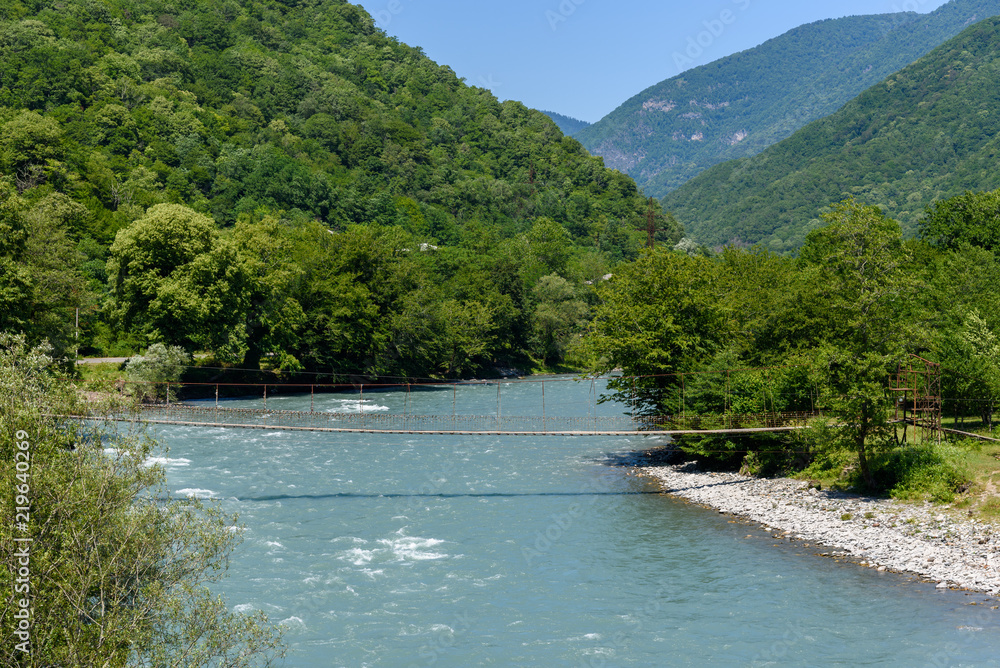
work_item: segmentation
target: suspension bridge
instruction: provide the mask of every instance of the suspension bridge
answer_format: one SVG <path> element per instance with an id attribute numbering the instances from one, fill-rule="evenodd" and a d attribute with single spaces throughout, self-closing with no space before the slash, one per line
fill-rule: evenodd
<path id="1" fill-rule="evenodd" d="M 344 413 L 321 411 L 271 410 L 260 408 L 234 408 L 174 404 L 144 406 L 136 411 L 100 417 L 151 424 L 325 432 L 431 435 L 556 436 L 588 436 L 730 434 L 791 431 L 804 428 L 815 413 L 788 413 L 745 415 L 726 414 L 707 416 L 617 416 L 553 417 L 497 415 L 441 415 L 389 414 L 372 412 Z"/>
<path id="2" fill-rule="evenodd" d="M 812 396 L 774 397 L 770 373 L 795 366 L 694 372 L 631 378 L 614 378 L 619 389 L 633 385 L 627 413 L 599 415 L 596 382 L 610 378 L 562 378 L 390 384 L 252 383 L 165 383 L 118 381 L 114 387 L 90 388 L 89 399 L 117 395 L 143 399 L 139 402 L 111 402 L 112 408 L 97 408 L 99 402 L 90 401 L 90 409 L 65 418 L 184 426 L 372 434 L 530 436 L 631 436 L 744 435 L 802 430 L 823 414 L 815 409 Z M 901 366 L 886 388 L 894 395 L 892 423 L 906 427 L 921 431 L 924 440 L 948 434 L 997 442 L 994 438 L 942 427 L 941 366 L 912 354 L 909 363 Z M 678 411 L 672 415 L 648 415 L 637 409 L 642 391 L 635 391 L 641 381 L 672 377 Z M 513 415 L 503 411 L 503 386 L 536 387 L 538 415 Z M 410 395 L 425 391 L 450 391 L 453 397 L 451 414 L 423 414 L 416 411 Z M 546 403 L 546 383 L 589 383 L 589 400 L 568 407 L 564 400 Z M 458 394 L 476 388 L 489 392 L 495 387 L 496 410 L 484 411 L 482 400 L 475 407 L 479 411 L 458 411 Z M 385 407 L 366 410 L 365 390 L 370 398 L 387 392 L 406 393 L 401 409 L 387 413 Z M 317 391 L 320 396 L 356 397 L 355 410 L 316 409 Z M 310 411 L 268 408 L 268 400 L 309 394 Z M 717 409 L 697 413 L 688 411 L 690 393 L 708 400 Z M 186 401 L 177 402 L 175 391 L 182 388 Z M 228 405 L 233 401 L 257 405 L 245 406 Z M 800 410 L 777 410 L 792 405 Z"/>
<path id="3" fill-rule="evenodd" d="M 107 419 L 145 424 L 341 433 L 488 436 L 629 436 L 732 435 L 791 431 L 805 428 L 818 413 L 814 411 L 779 411 L 737 412 L 725 409 L 718 413 L 692 414 L 684 408 L 683 395 L 677 415 L 638 415 L 633 401 L 627 414 L 601 414 L 595 378 L 583 382 L 585 389 L 589 385 L 587 401 L 571 406 L 546 396 L 546 383 L 582 382 L 578 379 L 531 379 L 424 385 L 321 385 L 277 384 L 251 385 L 186 383 L 183 392 L 201 398 L 179 402 L 173 396 L 178 384 L 157 386 L 148 382 L 141 388 L 117 387 L 122 394 L 160 397 L 161 401 L 73 416 L 88 419 Z M 415 407 L 414 395 L 426 391 L 450 391 L 453 397 L 451 414 L 421 414 Z M 530 393 L 538 414 L 518 415 L 504 411 L 504 387 Z M 387 391 L 402 395 L 402 405 L 390 412 L 386 407 L 371 408 L 372 397 L 384 397 Z M 341 397 L 341 402 L 352 400 L 352 410 L 316 409 L 317 398 Z M 300 403 L 308 395 L 310 410 L 285 410 L 272 407 L 294 395 Z M 478 392 L 479 401 L 459 409 L 459 393 Z M 495 410 L 483 411 L 485 397 L 495 388 Z"/>

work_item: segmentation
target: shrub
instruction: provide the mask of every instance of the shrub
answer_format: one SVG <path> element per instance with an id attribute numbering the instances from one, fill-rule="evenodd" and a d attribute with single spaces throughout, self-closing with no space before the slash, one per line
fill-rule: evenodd
<path id="1" fill-rule="evenodd" d="M 964 452 L 955 446 L 939 445 L 926 445 L 914 447 L 899 448 L 883 454 L 873 463 L 872 472 L 876 492 L 885 492 L 894 498 L 908 500 L 930 499 L 936 502 L 948 503 L 954 500 L 956 492 L 969 483 L 969 476 L 964 463 Z"/>
<path id="2" fill-rule="evenodd" d="M 185 368 L 191 364 L 191 356 L 178 346 L 168 347 L 161 343 L 157 343 L 148 348 L 145 355 L 137 355 L 130 358 L 127 363 L 126 372 L 129 383 L 129 391 L 143 402 L 160 402 L 175 399 L 174 393 L 168 390 L 166 383 L 178 381 Z"/>
<path id="3" fill-rule="evenodd" d="M 10 519 L 0 526 L 0 589 L 7 594 L 1 599 L 0 666 L 187 666 L 226 666 L 251 668 L 274 665 L 284 654 L 278 629 L 270 625 L 263 614 L 246 615 L 230 612 L 224 600 L 213 595 L 208 585 L 224 577 L 230 556 L 240 541 L 234 518 L 192 499 L 171 499 L 162 467 L 147 465 L 158 444 L 119 425 L 61 420 L 51 416 L 72 413 L 77 397 L 73 386 L 56 380 L 52 360 L 45 348 L 29 349 L 22 338 L 0 332 L 0 514 Z M 30 657 L 16 647 L 26 639 L 18 635 L 20 602 L 30 598 Z M 16 552 L 25 545 L 31 546 L 27 564 Z M 27 579 L 18 583 L 23 598 L 13 595 L 16 577 Z M 24 515 L 15 525 L 15 509 Z"/>

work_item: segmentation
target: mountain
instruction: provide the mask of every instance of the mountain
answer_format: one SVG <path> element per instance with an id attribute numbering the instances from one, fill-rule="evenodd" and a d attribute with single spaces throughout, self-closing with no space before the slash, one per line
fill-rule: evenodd
<path id="1" fill-rule="evenodd" d="M 759 46 L 688 71 L 657 84 L 625 102 L 616 110 L 576 136 L 593 154 L 605 157 L 605 163 L 632 176 L 648 195 L 661 197 L 712 165 L 734 158 L 754 155 L 812 121 L 832 113 L 861 92 L 930 51 L 975 22 L 1000 13 L 1000 0 L 953 0 L 925 16 L 911 12 L 820 21 L 794 29 Z"/>
<path id="2" fill-rule="evenodd" d="M 868 90 L 830 116 L 813 123 L 756 156 L 731 161 L 713 167 L 668 195 L 663 202 L 688 227 L 691 238 L 711 246 L 735 240 L 764 243 L 774 251 L 797 249 L 810 229 L 819 225 L 818 215 L 828 204 L 850 197 L 881 207 L 890 216 L 899 220 L 905 232 L 912 234 L 928 203 L 970 190 L 991 190 L 1000 187 L 1000 173 L 996 169 L 1000 140 L 1000 16 L 977 23 L 921 59 Z"/>
<path id="3" fill-rule="evenodd" d="M 564 134 L 568 136 L 572 136 L 591 125 L 590 123 L 557 113 L 548 111 L 541 112 L 553 120 Z"/>
<path id="4" fill-rule="evenodd" d="M 593 296 L 589 284 L 641 250 L 649 204 L 630 178 L 603 165 L 545 115 L 461 82 L 452 69 L 380 31 L 366 11 L 343 0 L 184 0 L 36 0 L 0 5 L 0 329 L 22 329 L 72 352 L 76 343 L 68 309 L 82 306 L 82 351 L 129 354 L 153 342 L 175 344 L 250 365 L 267 358 L 325 373 L 452 375 L 492 368 L 500 359 L 521 365 L 530 353 L 556 363 L 579 329 L 580 298 Z M 661 212 L 659 228 L 675 244 L 682 234 Z M 540 324 L 534 313 L 540 301 L 560 316 Z M 146 251 L 167 254 L 160 263 L 134 260 Z M 160 231 L 181 236 L 147 250 Z"/>

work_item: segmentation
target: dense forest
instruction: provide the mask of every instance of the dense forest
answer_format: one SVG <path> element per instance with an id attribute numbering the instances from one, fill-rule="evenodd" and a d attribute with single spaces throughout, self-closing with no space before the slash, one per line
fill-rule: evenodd
<path id="1" fill-rule="evenodd" d="M 802 435 L 736 440 L 718 436 L 689 437 L 682 446 L 691 454 L 757 472 L 799 471 L 810 465 L 834 471 L 834 478 L 852 469 L 856 484 L 905 494 L 927 483 L 942 499 L 951 497 L 963 480 L 940 450 L 898 449 L 900 433 L 892 422 L 894 396 L 889 386 L 893 374 L 912 363 L 912 354 L 942 364 L 941 387 L 944 414 L 959 420 L 968 415 L 992 431 L 1000 394 L 1000 215 L 999 192 L 965 194 L 936 204 L 921 227 L 920 239 L 905 240 L 900 225 L 877 208 L 851 199 L 827 208 L 822 217 L 823 226 L 810 232 L 797 258 L 778 255 L 760 246 L 749 249 L 730 246 L 714 257 L 657 250 L 619 268 L 612 280 L 602 287 L 592 343 L 605 371 L 624 369 L 623 379 L 612 382 L 618 397 L 650 415 L 707 415 L 821 411 L 838 429 L 823 429 L 823 420 Z M 893 477 L 917 471 L 933 479 L 920 482 Z M 904 466 L 907 457 L 921 459 L 916 467 Z"/>
<path id="2" fill-rule="evenodd" d="M 962 32 L 969 24 L 1000 13 L 998 0 L 955 0 L 926 15 L 908 12 L 827 20 L 801 26 L 756 47 L 683 72 L 645 90 L 576 136 L 593 154 L 604 156 L 607 164 L 633 176 L 646 193 L 660 198 L 706 169 L 727 160 L 754 155 L 813 121 L 832 113 L 860 93 Z M 677 45 L 674 67 L 686 66 L 685 45 Z"/>
<path id="3" fill-rule="evenodd" d="M 365 375 L 453 376 L 488 371 L 501 364 L 559 363 L 582 324 L 594 287 L 615 263 L 637 257 L 651 206 L 665 243 L 678 242 L 682 231 L 624 175 L 604 167 L 543 114 L 465 84 L 450 70 L 381 32 L 361 8 L 336 0 L 284 3 L 274 0 L 61 2 L 33 0 L 0 7 L 0 329 L 18 329 L 53 342 L 58 354 L 131 354 L 156 341 L 207 352 L 226 364 Z M 80 309 L 80 339 L 75 339 L 76 308 Z"/>
<path id="4" fill-rule="evenodd" d="M 890 216 L 898 220 L 908 236 L 914 234 L 928 204 L 970 190 L 992 190 L 1000 185 L 995 168 L 997 132 L 1000 127 L 997 65 L 1000 60 L 1000 18 L 990 18 L 975 25 L 921 59 L 873 87 L 830 116 L 812 124 L 756 156 L 717 165 L 663 199 L 697 241 L 714 246 L 736 240 L 749 243 L 761 242 L 774 251 L 791 251 L 802 245 L 808 232 L 822 224 L 818 214 L 827 203 L 851 196 L 881 207 Z"/>

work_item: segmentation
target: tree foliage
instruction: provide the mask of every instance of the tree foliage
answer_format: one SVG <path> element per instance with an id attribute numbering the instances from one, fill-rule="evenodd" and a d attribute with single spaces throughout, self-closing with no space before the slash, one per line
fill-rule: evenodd
<path id="1" fill-rule="evenodd" d="M 597 309 L 594 332 L 590 342 L 600 361 L 599 371 L 606 372 L 620 368 L 627 370 L 627 376 L 641 376 L 641 386 L 633 386 L 631 379 L 609 381 L 609 387 L 620 392 L 640 412 L 678 413 L 680 378 L 674 374 L 691 370 L 701 361 L 714 355 L 721 347 L 731 329 L 731 323 L 714 295 L 719 273 L 717 265 L 708 259 L 658 250 L 646 253 L 636 262 L 620 267 L 615 275 L 600 291 L 602 302 Z"/>
<path id="2" fill-rule="evenodd" d="M 955 250 L 965 244 L 991 251 L 1000 250 L 1000 191 L 980 192 L 968 191 L 960 195 L 935 203 L 928 208 L 926 215 L 920 226 L 920 237 L 940 247 Z"/>
<path id="3" fill-rule="evenodd" d="M 465 373 L 528 360 L 532 347 L 533 286 L 553 271 L 569 281 L 573 259 L 598 254 L 606 264 L 637 258 L 647 203 L 631 179 L 605 167 L 541 113 L 466 85 L 448 68 L 382 33 L 363 9 L 340 0 L 295 5 L 274 0 L 176 4 L 43 0 L 0 17 L 0 158 L 7 226 L 33 212 L 64 235 L 59 256 L 34 265 L 39 272 L 61 264 L 67 273 L 40 282 L 17 243 L 2 249 L 3 320 L 37 337 L 39 317 L 54 328 L 56 309 L 85 308 L 83 348 L 90 352 L 143 348 L 156 342 L 212 352 L 224 362 L 255 368 L 263 361 L 290 370 L 431 375 Z M 656 205 L 665 243 L 672 245 L 683 236 L 679 226 Z M 73 271 L 81 288 L 69 299 L 62 288 Z M 470 325 L 459 337 L 450 317 Z M 41 282 L 56 289 L 32 292 Z"/>
<path id="4" fill-rule="evenodd" d="M 13 518 L 18 495 L 26 496 L 30 510 L 22 528 L 8 521 L 0 532 L 5 564 L 0 571 L 0 584 L 8 594 L 0 605 L 4 642 L 0 652 L 4 666 L 267 666 L 283 654 L 277 632 L 262 615 L 250 616 L 231 613 L 221 599 L 211 594 L 209 585 L 224 575 L 229 556 L 240 542 L 232 517 L 192 499 L 170 499 L 161 467 L 148 465 L 157 445 L 141 434 L 124 434 L 100 426 L 58 421 L 50 415 L 69 412 L 77 400 L 74 388 L 56 380 L 47 349 L 26 347 L 25 338 L 2 334 L 0 340 L 0 501 L 5 516 Z M 30 655 L 17 650 L 15 614 L 22 596 L 31 602 Z M 28 588 L 15 593 L 15 578 L 23 564 L 14 539 L 30 538 Z M 29 467 L 15 467 L 15 453 L 28 452 Z"/>
<path id="5" fill-rule="evenodd" d="M 875 490 L 888 480 L 886 471 L 901 460 L 891 453 L 897 445 L 896 425 L 891 423 L 896 395 L 889 380 L 913 353 L 943 363 L 944 412 L 974 416 L 990 428 L 997 397 L 997 334 L 1000 324 L 992 307 L 1000 296 L 997 260 L 991 252 L 964 244 L 955 249 L 904 240 L 900 226 L 877 207 L 846 199 L 823 213 L 823 226 L 811 232 L 797 259 L 784 257 L 760 248 L 728 247 L 714 257 L 657 251 L 616 268 L 614 278 L 603 287 L 589 343 L 602 358 L 598 370 L 622 369 L 622 376 L 611 383 L 612 391 L 641 415 L 729 415 L 743 419 L 756 414 L 821 409 L 828 420 L 820 444 L 804 436 L 735 439 L 719 436 L 680 439 L 684 452 L 757 471 L 779 471 L 807 466 L 814 456 L 828 457 L 831 447 L 852 454 L 861 483 Z M 970 222 L 969 235 L 979 235 L 976 224 Z"/>

